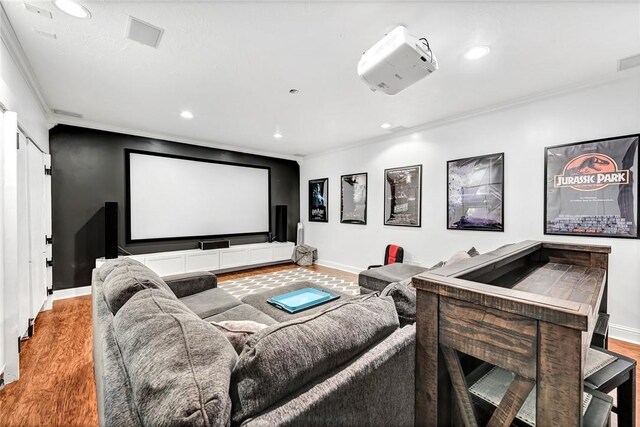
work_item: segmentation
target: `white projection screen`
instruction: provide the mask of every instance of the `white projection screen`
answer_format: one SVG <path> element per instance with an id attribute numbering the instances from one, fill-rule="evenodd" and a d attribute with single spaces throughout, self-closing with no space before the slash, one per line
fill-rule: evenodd
<path id="1" fill-rule="evenodd" d="M 205 160 L 126 150 L 125 154 L 127 166 L 127 238 L 129 242 L 192 238 L 199 238 L 245 234 L 269 233 L 270 219 L 270 168 L 216 162 Z"/>

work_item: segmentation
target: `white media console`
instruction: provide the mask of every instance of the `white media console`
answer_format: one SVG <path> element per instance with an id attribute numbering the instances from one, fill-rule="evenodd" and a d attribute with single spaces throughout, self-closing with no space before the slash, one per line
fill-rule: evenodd
<path id="1" fill-rule="evenodd" d="M 259 265 L 277 263 L 291 260 L 294 247 L 294 242 L 261 243 L 241 245 L 235 245 L 228 248 L 207 250 L 194 249 L 177 251 L 141 254 L 119 257 L 126 257 L 134 259 L 142 263 L 161 276 L 198 271 L 208 271 L 219 272 L 245 268 Z M 95 267 L 99 267 L 106 262 L 105 258 L 97 258 Z"/>

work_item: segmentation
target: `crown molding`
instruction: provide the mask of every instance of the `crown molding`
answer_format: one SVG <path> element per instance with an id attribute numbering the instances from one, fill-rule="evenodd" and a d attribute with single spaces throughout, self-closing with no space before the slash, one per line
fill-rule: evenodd
<path id="1" fill-rule="evenodd" d="M 299 162 L 303 157 L 290 154 L 251 149 L 229 144 L 222 144 L 205 140 L 185 137 L 169 134 L 152 132 L 136 129 L 105 124 L 84 119 L 63 116 L 53 113 L 50 119 L 52 123 L 79 127 L 123 134 L 155 139 L 187 144 L 230 151 L 288 160 Z"/>
<path id="2" fill-rule="evenodd" d="M 303 156 L 303 160 L 322 156 L 333 153 L 345 151 L 355 148 L 404 136 L 444 126 L 479 116 L 547 99 L 614 82 L 635 78 L 640 79 L 640 68 L 636 67 L 612 73 L 596 78 L 585 81 L 548 90 L 542 91 L 472 110 L 459 114 L 423 123 L 418 125 L 382 135 L 358 141 L 336 148 L 320 151 Z"/>
<path id="3" fill-rule="evenodd" d="M 0 38 L 7 48 L 12 58 L 16 64 L 20 73 L 23 77 L 46 118 L 50 116 L 51 111 L 42 94 L 42 90 L 35 76 L 34 70 L 19 41 L 11 23 L 1 2 L 0 5 Z"/>

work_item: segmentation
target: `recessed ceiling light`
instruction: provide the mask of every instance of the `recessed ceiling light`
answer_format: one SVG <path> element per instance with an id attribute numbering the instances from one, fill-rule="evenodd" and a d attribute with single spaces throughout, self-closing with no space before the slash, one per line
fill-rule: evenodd
<path id="1" fill-rule="evenodd" d="M 188 111 L 182 111 L 180 114 L 181 117 L 185 119 L 192 119 L 194 117 L 192 112 Z"/>
<path id="2" fill-rule="evenodd" d="M 383 123 L 380 127 L 384 129 L 388 129 L 391 128 L 392 124 L 390 123 Z"/>
<path id="3" fill-rule="evenodd" d="M 76 2 L 72 0 L 54 0 L 54 4 L 58 9 L 71 16 L 82 19 L 87 19 L 91 18 L 90 12 L 83 6 Z"/>
<path id="4" fill-rule="evenodd" d="M 487 46 L 477 46 L 468 50 L 464 55 L 465 59 L 473 60 L 481 58 L 489 54 L 490 50 L 491 49 Z"/>
<path id="5" fill-rule="evenodd" d="M 283 137 L 283 135 L 279 133 L 275 133 L 274 135 L 273 133 L 273 136 L 275 139 L 279 139 Z"/>

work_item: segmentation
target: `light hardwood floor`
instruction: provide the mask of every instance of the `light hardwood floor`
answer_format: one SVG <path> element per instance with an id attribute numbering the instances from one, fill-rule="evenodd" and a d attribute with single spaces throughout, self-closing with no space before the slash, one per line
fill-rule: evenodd
<path id="1" fill-rule="evenodd" d="M 92 357 L 91 296 L 83 296 L 54 302 L 53 309 L 38 316 L 34 336 L 29 340 L 24 342 L 20 356 L 21 368 L 21 377 L 19 381 L 7 385 L 0 393 L 0 426 L 97 426 L 97 414 Z M 293 265 L 283 265 L 218 275 L 220 281 L 229 280 L 297 267 Z M 624 354 L 640 361 L 640 346 L 611 339 L 609 344 L 612 351 Z M 307 268 L 347 280 L 356 281 L 357 275 L 319 266 L 313 266 Z"/>

